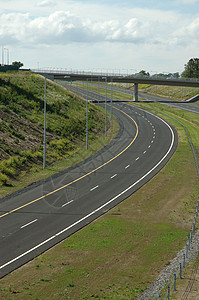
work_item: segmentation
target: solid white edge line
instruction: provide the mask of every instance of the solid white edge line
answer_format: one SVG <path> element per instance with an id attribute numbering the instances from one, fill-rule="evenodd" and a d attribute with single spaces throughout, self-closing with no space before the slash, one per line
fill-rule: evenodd
<path id="1" fill-rule="evenodd" d="M 20 227 L 21 229 L 30 225 L 36 222 L 38 219 L 36 219 Z"/>
<path id="2" fill-rule="evenodd" d="M 168 123 L 159 117 L 149 112 L 148 113 L 150 114 L 161 120 L 164 124 L 165 123 L 170 130 L 171 132 L 172 138 L 170 146 L 167 152 L 157 164 L 150 170 L 138 180 L 126 189 L 104 204 L 98 208 L 82 218 L 64 229 L 46 240 L 32 248 L 27 251 L 16 257 L 10 261 L 1 266 L 0 265 L 0 269 L 2 269 L 14 262 L 18 260 L 31 252 L 32 252 L 50 241 L 59 236 L 73 227 L 77 225 L 97 212 L 114 201 L 122 195 L 128 191 L 145 178 L 159 166 L 162 162 L 169 154 L 173 146 L 174 142 L 174 133 L 172 129 Z"/>

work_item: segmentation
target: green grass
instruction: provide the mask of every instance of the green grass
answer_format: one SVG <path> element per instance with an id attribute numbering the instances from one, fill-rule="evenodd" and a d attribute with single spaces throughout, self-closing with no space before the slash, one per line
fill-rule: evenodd
<path id="1" fill-rule="evenodd" d="M 186 100 L 198 94 L 199 94 L 199 88 L 184 87 L 166 86 L 161 86 L 145 84 L 139 84 L 139 91 L 142 92 L 163 97 L 168 98 L 172 100 Z M 113 99 L 124 100 L 133 100 L 133 96 L 121 92 L 113 91 L 112 93 Z M 99 87 L 89 84 L 87 89 L 91 90 L 96 93 L 100 92 L 100 94 L 105 95 L 105 84 L 103 83 L 93 83 L 97 85 L 99 84 Z M 118 86 L 125 89 L 134 91 L 134 85 L 132 84 L 114 84 L 114 86 Z M 87 84 L 83 84 L 79 82 L 74 84 L 85 89 Z M 111 95 L 111 91 L 107 89 L 107 95 L 110 99 Z M 108 88 L 110 88 L 110 84 L 108 84 Z"/>
<path id="2" fill-rule="evenodd" d="M 144 85 L 140 85 L 139 88 L 141 89 L 139 90 L 149 94 L 154 95 L 165 97 L 174 100 L 185 100 L 189 99 L 198 94 L 199 94 L 199 88 L 184 87 L 166 86 Z"/>
<path id="3" fill-rule="evenodd" d="M 96 105 L 89 104 L 88 128 L 89 132 L 89 151 L 84 151 L 85 147 L 86 133 L 86 106 L 84 100 L 76 96 L 57 84 L 47 80 L 47 151 L 46 162 L 47 168 L 45 172 L 42 170 L 43 164 L 43 125 L 44 113 L 43 109 L 44 105 L 44 79 L 37 75 L 26 72 L 11 72 L 0 74 L 0 180 L 0 197 L 7 195 L 32 183 L 49 176 L 85 159 L 107 144 L 116 134 L 118 130 L 118 125 L 115 119 L 111 129 L 109 117 L 107 122 L 108 132 L 108 137 L 104 137 L 104 110 Z"/>
<path id="4" fill-rule="evenodd" d="M 184 112 L 184 117 L 176 108 L 171 109 L 160 104 L 137 104 L 150 110 L 154 107 L 159 110 L 159 114 L 170 122 L 177 128 L 179 139 L 179 144 L 175 153 L 166 166 L 151 180 L 130 197 L 121 203 L 103 216 L 50 250 L 36 258 L 28 264 L 0 280 L 1 299 L 119 299 L 135 299 L 157 276 L 161 270 L 185 244 L 191 227 L 196 206 L 199 186 L 192 153 L 183 127 L 171 118 L 162 114 L 165 112 L 180 119 L 188 128 L 193 144 L 197 148 L 198 138 L 196 133 L 199 129 L 197 116 L 193 114 Z"/>

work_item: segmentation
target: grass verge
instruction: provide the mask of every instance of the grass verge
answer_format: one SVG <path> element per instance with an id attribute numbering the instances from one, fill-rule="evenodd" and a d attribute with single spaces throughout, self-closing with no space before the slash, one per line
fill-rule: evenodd
<path id="1" fill-rule="evenodd" d="M 176 252 L 185 244 L 192 223 L 192 219 L 197 201 L 198 182 L 192 153 L 184 131 L 181 125 L 169 117 L 164 117 L 163 112 L 178 115 L 178 111 L 173 108 L 171 113 L 168 108 L 158 104 L 146 104 L 149 110 L 154 107 L 160 110 L 160 116 L 170 121 L 177 129 L 179 137 L 179 145 L 174 155 L 165 167 L 149 182 L 130 197 L 102 217 L 29 263 L 0 280 L 1 299 L 119 299 L 135 299 L 156 277 L 161 269 L 174 257 Z M 194 128 L 198 128 L 196 117 L 192 113 L 192 121 L 188 121 L 189 125 L 190 136 L 194 144 L 198 144 L 195 139 Z M 184 121 L 180 116 L 181 121 Z"/>

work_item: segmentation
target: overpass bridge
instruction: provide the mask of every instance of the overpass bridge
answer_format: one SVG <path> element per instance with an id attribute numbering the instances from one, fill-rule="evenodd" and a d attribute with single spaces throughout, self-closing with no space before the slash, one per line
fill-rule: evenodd
<path id="1" fill-rule="evenodd" d="M 51 80 L 75 81 L 88 81 L 105 82 L 128 83 L 134 83 L 134 97 L 135 101 L 138 101 L 138 85 L 140 84 L 161 85 L 174 86 L 199 87 L 199 78 L 190 79 L 188 78 L 166 78 L 163 76 L 141 76 L 124 74 L 112 73 L 104 73 L 80 71 L 69 71 L 62 69 L 31 69 L 30 71 L 41 75 Z"/>

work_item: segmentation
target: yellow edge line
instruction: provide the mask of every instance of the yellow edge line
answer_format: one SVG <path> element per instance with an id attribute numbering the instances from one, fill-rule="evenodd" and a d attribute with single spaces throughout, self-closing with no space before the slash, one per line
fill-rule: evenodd
<path id="1" fill-rule="evenodd" d="M 137 137 L 138 133 L 138 126 L 134 119 L 126 113 L 115 107 L 112 107 L 115 109 L 121 112 L 131 119 L 134 123 L 136 127 L 136 134 L 134 138 L 128 146 L 122 151 L 117 155 L 105 163 L 95 169 L 84 175 L 69 183 L 51 192 L 36 199 L 26 204 L 8 212 L 0 216 L 0 218 L 2 218 L 21 209 L 34 203 L 40 200 L 57 192 L 78 181 L 93 173 L 109 163 L 118 157 L 126 151 L 133 143 Z"/>

